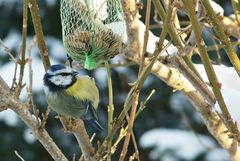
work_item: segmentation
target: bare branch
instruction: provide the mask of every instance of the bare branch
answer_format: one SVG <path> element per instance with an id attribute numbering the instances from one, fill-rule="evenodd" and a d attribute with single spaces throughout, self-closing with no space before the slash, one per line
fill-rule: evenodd
<path id="1" fill-rule="evenodd" d="M 39 47 L 41 57 L 43 61 L 43 64 L 46 71 L 50 65 L 50 61 L 48 55 L 48 50 L 47 50 L 45 42 L 43 33 L 42 28 L 41 22 L 39 14 L 39 9 L 36 0 L 29 0 L 29 4 L 28 5 L 30 9 L 32 17 L 32 19 L 36 35 L 38 44 L 38 49 Z"/>
<path id="2" fill-rule="evenodd" d="M 218 21 L 217 16 L 213 9 L 208 0 L 201 0 L 202 3 L 205 8 L 211 22 L 214 27 L 215 30 L 221 42 L 225 45 L 225 49 L 228 56 L 234 67 L 238 74 L 239 76 L 240 74 L 240 61 L 238 57 L 236 52 L 235 52 L 229 39 L 226 35 L 223 28 L 222 24 Z"/>
<path id="3" fill-rule="evenodd" d="M 184 3 L 188 12 L 188 15 L 191 21 L 193 28 L 193 30 L 195 34 L 197 46 L 198 46 L 202 61 L 209 80 L 209 81 L 211 84 L 213 92 L 214 93 L 219 104 L 224 118 L 224 122 L 225 122 L 227 127 L 228 127 L 229 132 L 231 132 L 234 136 L 236 140 L 240 135 L 239 134 L 239 132 L 237 126 L 233 121 L 229 112 L 226 105 L 220 90 L 219 84 L 220 84 L 213 68 L 209 57 L 207 51 L 205 47 L 205 44 L 201 36 L 202 31 L 196 17 L 194 9 L 194 5 L 191 0 L 185 0 Z"/>
<path id="4" fill-rule="evenodd" d="M 210 133 L 215 137 L 222 147 L 226 149 L 230 154 L 233 160 L 237 161 L 240 157 L 240 146 L 237 141 L 231 138 L 229 138 L 228 133 L 224 133 L 227 129 L 226 125 L 224 123 L 217 113 L 214 111 L 212 106 L 208 102 L 197 90 L 177 69 L 170 67 L 159 62 L 156 62 L 153 67 L 152 69 L 152 73 L 154 74 L 162 80 L 168 85 L 176 90 L 178 90 L 182 91 L 191 102 L 199 113 L 201 114 L 201 116 L 205 123 Z M 141 60 L 136 58 L 128 57 L 130 59 L 134 61 L 135 62 L 140 64 Z M 145 65 L 150 63 L 146 59 L 145 64 Z"/>
<path id="5" fill-rule="evenodd" d="M 78 119 L 74 119 L 68 118 L 61 116 L 60 119 L 64 127 L 65 131 L 72 133 L 73 133 L 77 140 L 81 149 L 85 160 L 88 161 L 96 161 L 98 160 L 96 156 L 93 155 L 95 155 L 95 151 L 91 144 L 90 140 L 87 133 L 86 132 L 84 124 L 82 120 Z"/>
<path id="6" fill-rule="evenodd" d="M 28 13 L 28 0 L 24 0 L 23 7 L 23 16 L 22 33 L 22 45 L 21 49 L 22 49 L 20 53 L 21 53 L 20 66 L 20 72 L 18 82 L 18 87 L 16 93 L 19 96 L 23 86 L 24 69 L 26 62 L 25 58 L 26 52 L 26 46 L 27 30 Z"/>
<path id="7" fill-rule="evenodd" d="M 127 23 L 127 33 L 132 35 L 128 37 L 129 41 L 129 49 L 131 49 L 131 51 L 129 51 L 130 55 L 135 54 L 133 55 L 137 55 L 142 58 L 142 62 L 139 68 L 139 72 L 138 75 L 140 76 L 141 73 L 144 67 L 143 64 L 145 58 L 144 54 L 146 49 L 148 36 L 148 29 L 149 23 L 147 26 L 147 30 L 145 33 L 143 46 L 140 45 L 142 45 L 139 40 L 139 30 L 138 23 L 140 15 L 139 14 L 139 9 L 136 4 L 135 1 L 131 0 L 124 0 L 123 3 L 124 12 L 125 16 L 125 20 Z M 131 135 L 134 139 L 134 134 L 132 129 L 133 127 L 134 122 L 137 109 L 138 102 L 140 90 L 136 90 L 135 92 L 137 92 L 132 96 L 134 97 L 132 101 L 130 101 L 130 103 L 132 107 L 130 116 L 128 120 L 128 130 L 125 138 L 123 147 L 120 156 L 120 161 L 124 161 L 127 153 L 128 148 Z M 127 117 L 128 119 L 128 116 L 126 108 L 124 108 L 123 111 Z M 138 153 L 138 150 L 136 146 L 135 147 L 136 153 Z M 148 5 L 148 10 L 150 10 L 149 2 Z M 148 15 L 148 17 L 150 13 L 149 11 Z M 143 50 L 139 49 L 143 48 Z"/>
<path id="8" fill-rule="evenodd" d="M 21 157 L 18 153 L 16 149 L 14 152 L 18 158 L 22 161 L 26 161 L 22 158 L 24 157 Z"/>
<path id="9" fill-rule="evenodd" d="M 25 104 L 23 103 L 11 93 L 8 87 L 0 75 L 0 96 L 1 94 L 0 101 L 0 110 L 9 108 L 16 112 L 19 116 L 24 122 L 32 132 L 33 134 L 40 142 L 49 153 L 52 157 L 54 160 L 58 160 L 67 161 L 66 157 L 65 157 L 61 151 L 49 135 L 47 131 L 45 130 L 46 129 L 38 128 L 38 123 L 36 119 L 34 119 L 28 109 L 29 109 L 28 104 Z"/>

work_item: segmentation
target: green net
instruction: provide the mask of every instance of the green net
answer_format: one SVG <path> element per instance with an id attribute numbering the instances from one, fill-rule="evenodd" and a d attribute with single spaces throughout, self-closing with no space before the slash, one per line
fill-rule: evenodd
<path id="1" fill-rule="evenodd" d="M 61 18 L 62 24 L 63 42 L 67 52 L 70 58 L 83 64 L 85 68 L 91 70 L 96 68 L 97 64 L 101 62 L 109 59 L 119 53 L 122 48 L 122 39 L 124 34 L 125 28 L 122 8 L 121 4 L 121 0 L 61 0 Z"/>

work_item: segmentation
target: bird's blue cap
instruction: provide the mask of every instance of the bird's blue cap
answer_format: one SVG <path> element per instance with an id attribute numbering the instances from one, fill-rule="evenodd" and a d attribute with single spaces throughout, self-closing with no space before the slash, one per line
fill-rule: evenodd
<path id="1" fill-rule="evenodd" d="M 52 71 L 53 72 L 59 70 L 64 69 L 67 67 L 62 64 L 56 64 L 51 66 L 50 66 L 48 70 Z"/>

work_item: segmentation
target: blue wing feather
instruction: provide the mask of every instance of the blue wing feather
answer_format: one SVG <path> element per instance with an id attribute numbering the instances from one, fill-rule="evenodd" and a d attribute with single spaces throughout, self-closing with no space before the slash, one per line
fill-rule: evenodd
<path id="1" fill-rule="evenodd" d="M 103 128 L 98 121 L 97 113 L 96 112 L 95 108 L 93 108 L 92 103 L 89 101 L 84 101 L 84 106 L 86 107 L 86 111 L 84 115 L 82 115 L 81 119 L 82 119 L 91 126 L 94 130 L 94 131 L 98 132 L 103 131 Z"/>

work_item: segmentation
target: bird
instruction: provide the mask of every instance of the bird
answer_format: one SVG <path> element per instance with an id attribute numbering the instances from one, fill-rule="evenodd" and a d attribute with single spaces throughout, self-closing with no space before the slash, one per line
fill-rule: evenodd
<path id="1" fill-rule="evenodd" d="M 98 121 L 98 117 L 96 112 L 99 102 L 99 92 L 94 80 L 94 79 L 86 75 L 79 75 L 78 71 L 71 68 L 62 64 L 56 64 L 49 67 L 43 78 L 43 87 L 47 102 L 50 106 L 50 108 L 59 114 L 65 116 L 72 118 L 81 119 L 92 127 L 94 132 L 99 132 L 103 130 L 103 128 Z"/>

